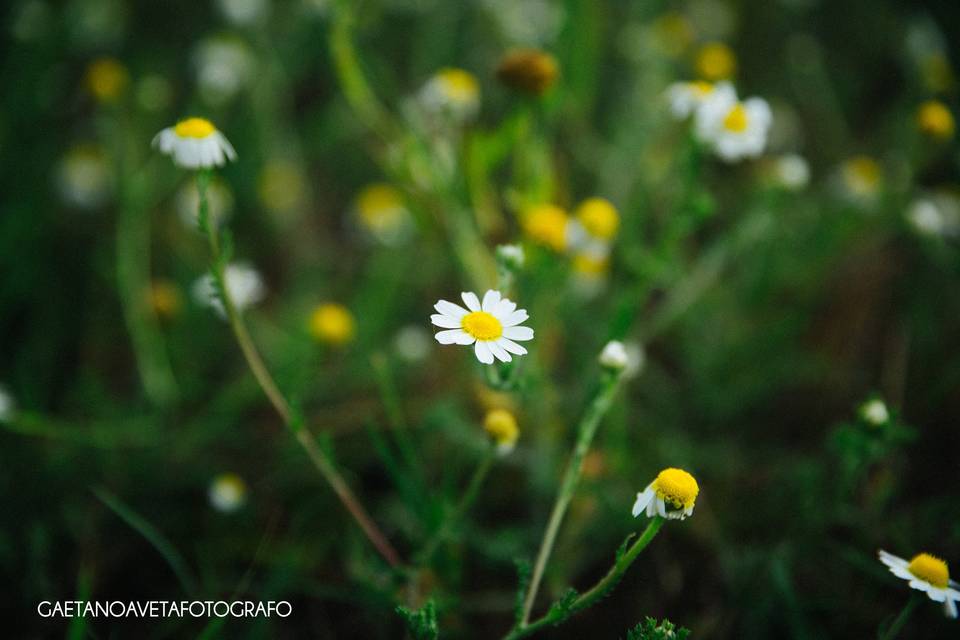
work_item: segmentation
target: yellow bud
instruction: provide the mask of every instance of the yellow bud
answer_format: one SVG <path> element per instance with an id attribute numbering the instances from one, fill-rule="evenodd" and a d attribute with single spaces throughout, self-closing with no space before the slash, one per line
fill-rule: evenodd
<path id="1" fill-rule="evenodd" d="M 507 410 L 501 409 L 495 409 L 488 412 L 484 420 L 484 428 L 500 449 L 507 450 L 513 447 L 519 436 L 519 429 L 515 416 Z"/>
<path id="2" fill-rule="evenodd" d="M 567 227 L 569 220 L 568 214 L 562 208 L 549 204 L 533 206 L 524 214 L 522 223 L 525 233 L 532 239 L 557 251 L 563 251 L 567 245 Z"/>
<path id="3" fill-rule="evenodd" d="M 948 107 L 938 100 L 931 100 L 924 102 L 917 110 L 917 125 L 922 132 L 930 137 L 942 140 L 947 140 L 953 136 L 955 128 L 954 118 Z"/>
<path id="4" fill-rule="evenodd" d="M 355 332 L 355 325 L 353 316 L 347 308 L 337 303 L 326 303 L 320 305 L 312 312 L 309 323 L 310 332 L 313 337 L 321 342 L 337 345 L 345 344 L 353 339 Z"/>
<path id="5" fill-rule="evenodd" d="M 698 75 L 706 80 L 715 81 L 732 78 L 736 70 L 736 58 L 732 50 L 725 44 L 718 42 L 712 42 L 702 46 L 696 56 L 695 65 Z"/>
<path id="6" fill-rule="evenodd" d="M 497 77 L 504 84 L 512 89 L 540 96 L 553 86 L 559 74 L 559 69 L 556 59 L 551 55 L 538 49 L 518 49 L 507 53 L 501 60 L 497 68 Z"/>

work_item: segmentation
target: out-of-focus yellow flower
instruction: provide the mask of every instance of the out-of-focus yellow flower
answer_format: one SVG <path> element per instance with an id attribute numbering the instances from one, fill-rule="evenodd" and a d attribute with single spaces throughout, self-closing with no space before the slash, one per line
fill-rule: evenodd
<path id="1" fill-rule="evenodd" d="M 522 223 L 525 233 L 532 239 L 557 251 L 564 251 L 568 245 L 568 227 L 570 219 L 566 211 L 556 205 L 546 204 L 541 204 L 528 209 L 524 215 Z"/>
<path id="2" fill-rule="evenodd" d="M 509 411 L 502 409 L 494 409 L 487 413 L 484 420 L 484 429 L 493 440 L 501 454 L 509 453 L 514 447 L 519 436 L 519 428 L 515 416 Z"/>
<path id="3" fill-rule="evenodd" d="M 398 189 L 389 184 L 383 183 L 372 183 L 363 188 L 356 197 L 355 204 L 356 215 L 361 225 L 377 239 L 386 244 L 391 244 L 401 240 L 406 237 L 412 225 L 411 217 L 401 193 Z"/>
<path id="4" fill-rule="evenodd" d="M 694 38 L 694 30 L 689 20 L 683 14 L 676 12 L 667 12 L 658 17 L 652 25 L 652 31 L 654 42 L 659 49 L 666 55 L 670 57 L 678 57 L 684 53 L 691 44 Z"/>
<path id="5" fill-rule="evenodd" d="M 98 101 L 106 103 L 118 100 L 126 89 L 130 82 L 129 74 L 125 66 L 115 59 L 111 58 L 100 58 L 90 64 L 86 73 L 86 82 L 88 90 Z"/>
<path id="6" fill-rule="evenodd" d="M 847 160 L 842 167 L 842 173 L 845 186 L 852 196 L 862 199 L 869 199 L 875 196 L 879 190 L 883 177 L 882 169 L 875 159 L 865 155 L 860 155 Z"/>
<path id="7" fill-rule="evenodd" d="M 717 81 L 731 78 L 736 70 L 736 58 L 732 50 L 725 44 L 718 42 L 711 42 L 702 46 L 696 55 L 695 64 L 696 71 L 701 78 L 711 81 Z"/>
<path id="8" fill-rule="evenodd" d="M 602 240 L 611 240 L 616 234 L 619 227 L 620 217 L 614 205 L 606 199 L 598 197 L 593 197 L 582 202 L 575 211 L 575 216 L 584 229 L 589 235 Z"/>
<path id="9" fill-rule="evenodd" d="M 609 258 L 605 256 L 600 257 L 586 253 L 580 253 L 573 257 L 572 266 L 574 273 L 581 276 L 602 276 L 608 272 L 610 263 Z"/>
<path id="10" fill-rule="evenodd" d="M 953 136 L 955 129 L 955 123 L 953 115 L 945 104 L 937 100 L 928 100 L 920 105 L 916 114 L 918 128 L 928 136 L 941 140 L 947 140 Z"/>
<path id="11" fill-rule="evenodd" d="M 302 207 L 306 199 L 306 186 L 302 170 L 297 163 L 287 160 L 271 160 L 263 167 L 258 180 L 258 195 L 261 202 L 266 209 L 276 214 L 290 213 Z"/>
<path id="12" fill-rule="evenodd" d="M 502 58 L 497 68 L 497 77 L 505 85 L 516 90 L 537 95 L 542 95 L 553 86 L 559 74 L 559 67 L 555 58 L 550 54 L 538 49 L 518 49 L 509 52 Z"/>
<path id="13" fill-rule="evenodd" d="M 183 297 L 180 288 L 175 282 L 164 279 L 159 279 L 152 282 L 148 291 L 148 303 L 156 315 L 161 319 L 168 320 L 178 315 L 183 305 Z"/>
<path id="14" fill-rule="evenodd" d="M 324 303 L 315 308 L 310 317 L 309 324 L 310 333 L 318 341 L 335 345 L 342 345 L 351 341 L 355 333 L 355 324 L 353 316 L 347 308 L 337 303 Z"/>

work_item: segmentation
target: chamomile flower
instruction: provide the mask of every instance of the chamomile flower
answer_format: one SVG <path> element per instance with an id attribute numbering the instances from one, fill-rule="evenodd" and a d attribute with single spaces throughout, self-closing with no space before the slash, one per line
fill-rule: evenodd
<path id="1" fill-rule="evenodd" d="M 500 455 L 509 454 L 514 448 L 519 436 L 519 430 L 516 418 L 511 412 L 504 409 L 493 409 L 486 414 L 484 421 L 484 429 L 493 440 Z"/>
<path id="2" fill-rule="evenodd" d="M 848 197 L 863 204 L 871 202 L 878 196 L 883 180 L 883 170 L 878 162 L 874 158 L 864 155 L 859 155 L 844 161 L 840 171 L 842 182 Z"/>
<path id="3" fill-rule="evenodd" d="M 885 403 L 880 398 L 874 398 L 861 405 L 859 409 L 859 413 L 862 419 L 871 426 L 881 426 L 887 423 L 890 419 L 889 411 Z"/>
<path id="4" fill-rule="evenodd" d="M 228 264 L 224 271 L 226 287 L 237 311 L 240 312 L 264 299 L 266 295 L 266 288 L 260 274 L 254 269 L 248 265 L 239 263 Z M 193 297 L 199 304 L 213 308 L 221 318 L 226 318 L 226 312 L 216 288 L 213 276 L 209 273 L 197 279 L 193 287 Z"/>
<path id="5" fill-rule="evenodd" d="M 946 616 L 952 618 L 958 617 L 957 604 L 960 599 L 957 582 L 950 580 L 947 562 L 927 553 L 920 553 L 908 561 L 883 550 L 878 550 L 878 556 L 881 562 L 897 577 L 908 581 L 911 588 L 925 592 L 930 599 L 936 602 L 943 603 Z"/>
<path id="6" fill-rule="evenodd" d="M 765 148 L 770 127 L 772 123 L 772 112 L 767 102 L 761 98 L 753 97 L 740 102 L 732 88 L 728 90 L 715 90 L 696 112 L 695 124 L 697 136 L 703 141 L 709 143 L 720 158 L 728 162 L 759 156 Z"/>
<path id="7" fill-rule="evenodd" d="M 235 473 L 224 473 L 215 477 L 209 486 L 208 495 L 211 505 L 217 510 L 224 513 L 230 513 L 236 511 L 245 504 L 247 491 L 246 485 L 242 478 Z"/>
<path id="8" fill-rule="evenodd" d="M 711 42 L 702 46 L 696 55 L 695 66 L 698 74 L 703 78 L 710 81 L 716 81 L 732 77 L 736 69 L 737 62 L 733 51 L 726 45 L 720 42 Z"/>
<path id="9" fill-rule="evenodd" d="M 474 75 L 462 69 L 456 68 L 444 68 L 437 72 L 421 89 L 419 96 L 422 105 L 431 113 L 444 113 L 459 121 L 469 120 L 476 116 L 480 105 L 480 90 L 478 81 Z"/>
<path id="10" fill-rule="evenodd" d="M 794 153 L 788 153 L 780 156 L 773 160 L 772 167 L 773 177 L 780 186 L 789 191 L 798 191 L 806 187 L 810 179 L 810 168 L 804 157 Z"/>
<path id="11" fill-rule="evenodd" d="M 529 317 L 525 309 L 517 309 L 516 303 L 501 296 L 500 291 L 488 290 L 484 295 L 482 303 L 474 292 L 463 292 L 461 296 L 467 308 L 441 299 L 434 306 L 439 313 L 431 316 L 432 324 L 445 330 L 435 333 L 435 339 L 441 344 L 474 345 L 475 354 L 479 361 L 485 364 L 492 364 L 495 358 L 503 362 L 511 362 L 512 355 L 524 355 L 528 351 L 516 342 L 534 339 L 534 329 L 520 325 Z"/>
<path id="12" fill-rule="evenodd" d="M 188 169 L 210 168 L 224 165 L 227 160 L 233 160 L 237 157 L 235 150 L 223 134 L 208 120 L 196 117 L 191 117 L 161 131 L 153 138 L 153 146 L 163 153 L 172 157 L 178 166 Z"/>
<path id="13" fill-rule="evenodd" d="M 556 251 L 564 251 L 570 244 L 571 219 L 565 210 L 552 204 L 541 204 L 528 209 L 522 216 L 522 226 L 527 236 L 536 242 L 544 245 Z"/>
<path id="14" fill-rule="evenodd" d="M 668 468 L 661 471 L 645 490 L 638 494 L 632 509 L 632 515 L 636 517 L 645 511 L 648 517 L 660 516 L 669 519 L 684 519 L 692 514 L 699 489 L 696 479 L 686 471 L 676 468 Z"/>
<path id="15" fill-rule="evenodd" d="M 701 80 L 690 82 L 678 82 L 671 85 L 666 92 L 666 98 L 669 104 L 671 113 L 677 120 L 683 120 L 695 113 L 704 102 L 718 89 L 725 91 L 732 91 L 732 87 L 727 83 L 712 84 L 706 81 Z"/>
<path id="16" fill-rule="evenodd" d="M 355 200 L 354 209 L 355 216 L 361 227 L 378 241 L 387 245 L 399 244 L 409 236 L 413 226 L 413 221 L 402 194 L 397 188 L 385 183 L 373 183 L 364 187 L 358 194 Z"/>

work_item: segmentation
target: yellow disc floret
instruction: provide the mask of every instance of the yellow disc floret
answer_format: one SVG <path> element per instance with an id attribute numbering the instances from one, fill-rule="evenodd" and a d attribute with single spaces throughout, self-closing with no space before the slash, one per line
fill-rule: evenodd
<path id="1" fill-rule="evenodd" d="M 338 345 L 349 342 L 354 337 L 355 329 L 353 316 L 345 306 L 334 303 L 326 303 L 318 306 L 311 315 L 309 325 L 311 334 L 319 341 Z"/>
<path id="2" fill-rule="evenodd" d="M 945 140 L 953 136 L 955 128 L 954 118 L 950 111 L 942 102 L 935 100 L 929 100 L 921 105 L 917 112 L 917 124 L 922 132 L 934 138 Z"/>
<path id="3" fill-rule="evenodd" d="M 736 59 L 734 54 L 728 46 L 722 43 L 715 42 L 704 45 L 698 52 L 695 63 L 698 74 L 704 79 L 713 81 L 725 79 L 732 77 L 736 68 Z"/>
<path id="4" fill-rule="evenodd" d="M 201 139 L 213 134 L 216 130 L 215 126 L 207 119 L 196 117 L 192 117 L 181 121 L 173 128 L 176 135 L 182 138 L 194 138 Z"/>
<path id="5" fill-rule="evenodd" d="M 526 234 L 536 241 L 558 251 L 564 250 L 567 245 L 567 227 L 569 220 L 567 213 L 558 206 L 547 204 L 542 204 L 529 209 L 524 216 L 523 225 Z"/>
<path id="6" fill-rule="evenodd" d="M 479 92 L 479 85 L 475 77 L 470 73 L 462 69 L 454 68 L 443 68 L 437 74 L 438 79 L 439 78 L 449 99 L 460 102 L 471 102 L 477 99 Z"/>
<path id="7" fill-rule="evenodd" d="M 612 239 L 618 230 L 620 219 L 616 208 L 607 199 L 596 197 L 585 200 L 577 209 L 576 215 L 580 223 L 589 234 L 595 237 L 606 240 Z"/>
<path id="8" fill-rule="evenodd" d="M 914 576 L 938 588 L 944 589 L 948 587 L 949 583 L 949 573 L 947 563 L 939 558 L 926 553 L 920 553 L 912 558 L 907 568 Z"/>
<path id="9" fill-rule="evenodd" d="M 726 130 L 736 133 L 742 133 L 748 128 L 748 116 L 746 110 L 742 104 L 738 103 L 728 112 L 723 121 L 723 125 Z"/>
<path id="10" fill-rule="evenodd" d="M 676 468 L 667 468 L 659 473 L 653 484 L 657 497 L 675 509 L 685 509 L 693 506 L 699 492 L 699 485 L 693 476 L 684 470 Z"/>
<path id="11" fill-rule="evenodd" d="M 490 436 L 498 446 L 505 447 L 511 446 L 517 441 L 519 434 L 519 429 L 515 416 L 509 411 L 502 409 L 494 409 L 487 413 L 484 420 L 484 429 Z"/>
<path id="12" fill-rule="evenodd" d="M 462 327 L 464 331 L 478 340 L 484 341 L 495 340 L 501 336 L 503 332 L 503 327 L 500 321 L 496 317 L 489 313 L 482 311 L 477 311 L 466 314 L 462 320 Z"/>

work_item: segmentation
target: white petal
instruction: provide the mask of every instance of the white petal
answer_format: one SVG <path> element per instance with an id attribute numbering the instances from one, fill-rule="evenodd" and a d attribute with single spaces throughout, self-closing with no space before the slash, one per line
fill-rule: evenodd
<path id="1" fill-rule="evenodd" d="M 504 337 L 514 340 L 531 340 L 534 336 L 534 330 L 528 327 L 518 326 L 510 326 L 504 328 L 503 333 Z"/>
<path id="2" fill-rule="evenodd" d="M 503 298 L 498 306 L 497 310 L 492 313 L 500 319 L 504 319 L 516 309 L 517 304 L 509 299 Z"/>
<path id="3" fill-rule="evenodd" d="M 902 567 L 904 568 L 908 566 L 908 562 L 904 559 L 883 550 L 878 550 L 878 556 L 880 561 L 889 567 Z"/>
<path id="4" fill-rule="evenodd" d="M 503 362 L 510 362 L 512 359 L 511 355 L 501 346 L 495 341 L 487 341 L 487 345 L 495 357 L 499 360 Z"/>
<path id="5" fill-rule="evenodd" d="M 499 318 L 505 327 L 515 326 L 525 321 L 529 317 L 525 309 L 521 309 Z"/>
<path id="6" fill-rule="evenodd" d="M 488 313 L 491 313 L 496 310 L 501 298 L 501 294 L 497 291 L 493 290 L 487 290 L 483 297 L 482 306 L 482 310 Z"/>
<path id="7" fill-rule="evenodd" d="M 656 498 L 655 502 L 657 510 L 657 514 L 663 517 L 673 519 L 668 514 L 666 510 L 666 506 L 664 500 L 660 498 Z"/>
<path id="8" fill-rule="evenodd" d="M 485 364 L 492 364 L 494 361 L 494 357 L 492 352 L 489 347 L 487 342 L 481 341 L 477 341 L 475 345 L 475 353 L 478 359 L 481 362 Z"/>
<path id="9" fill-rule="evenodd" d="M 475 339 L 461 329 L 450 329 L 452 330 L 441 331 L 434 335 L 436 339 L 440 344 L 453 344 L 468 345 L 473 343 Z"/>
<path id="10" fill-rule="evenodd" d="M 445 300 L 440 300 L 433 306 L 439 313 L 459 319 L 468 313 L 467 310 L 454 303 L 449 302 Z"/>
<path id="11" fill-rule="evenodd" d="M 954 599 L 947 597 L 944 603 L 944 608 L 945 614 L 948 618 L 952 618 L 954 619 L 958 617 L 958 613 L 956 603 Z"/>
<path id="12" fill-rule="evenodd" d="M 496 341 L 499 346 L 510 353 L 517 355 L 524 355 L 528 353 L 527 349 L 507 338 L 501 337 Z"/>
<path id="13" fill-rule="evenodd" d="M 461 296 L 464 302 L 469 310 L 475 312 L 481 310 L 480 302 L 476 294 L 472 292 L 462 292 Z"/>
<path id="14" fill-rule="evenodd" d="M 648 486 L 644 491 L 637 494 L 636 500 L 632 508 L 631 513 L 635 517 L 639 516 L 648 506 L 654 497 L 654 491 Z"/>
<path id="15" fill-rule="evenodd" d="M 447 315 L 439 314 L 434 314 L 430 316 L 432 324 L 438 327 L 450 329 L 462 328 L 462 320 Z"/>

